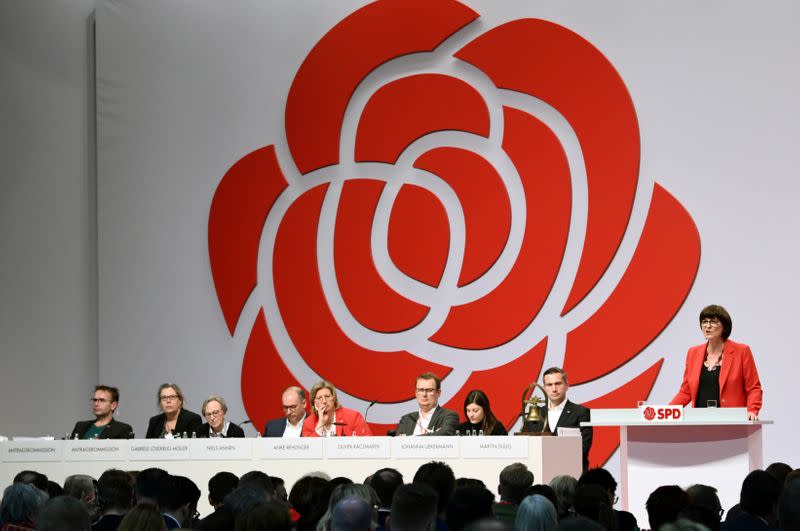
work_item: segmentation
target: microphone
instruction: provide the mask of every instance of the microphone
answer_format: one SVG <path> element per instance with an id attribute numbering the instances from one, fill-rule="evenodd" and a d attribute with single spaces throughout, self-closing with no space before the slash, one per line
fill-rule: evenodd
<path id="1" fill-rule="evenodd" d="M 367 407 L 364 414 L 364 419 L 366 423 L 367 416 L 369 411 L 372 406 L 376 404 L 377 400 L 373 400 Z"/>
<path id="2" fill-rule="evenodd" d="M 253 422 L 252 420 L 248 419 L 239 423 L 240 426 L 243 426 L 247 424 L 252 424 Z"/>
<path id="3" fill-rule="evenodd" d="M 337 426 L 345 427 L 347 424 L 343 422 L 333 422 L 332 425 Z M 342 429 L 342 436 L 344 436 L 344 429 Z"/>

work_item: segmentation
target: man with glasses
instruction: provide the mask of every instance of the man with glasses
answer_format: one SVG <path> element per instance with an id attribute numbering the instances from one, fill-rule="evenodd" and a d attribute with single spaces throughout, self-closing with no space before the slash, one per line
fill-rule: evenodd
<path id="1" fill-rule="evenodd" d="M 300 437 L 302 433 L 302 428 L 306 415 L 306 407 L 307 407 L 305 390 L 297 386 L 291 386 L 284 391 L 282 395 L 282 406 L 285 417 L 269 420 L 265 425 L 263 433 L 263 437 L 276 437 L 293 438 Z"/>
<path id="2" fill-rule="evenodd" d="M 131 426 L 125 423 L 116 421 L 113 416 L 118 407 L 119 393 L 118 388 L 102 385 L 97 385 L 91 401 L 95 420 L 78 421 L 70 434 L 70 439 L 126 439 L 133 438 L 134 434 Z"/>
<path id="3" fill-rule="evenodd" d="M 428 372 L 418 376 L 416 382 L 416 398 L 418 405 L 418 411 L 406 414 L 400 419 L 396 433 L 401 436 L 410 435 L 454 435 L 459 422 L 458 413 L 438 406 L 438 401 L 441 394 L 441 379 L 433 373 Z"/>
<path id="4" fill-rule="evenodd" d="M 220 396 L 216 395 L 212 395 L 202 403 L 201 411 L 206 420 L 200 429 L 199 437 L 220 438 L 245 438 L 244 430 L 238 425 L 227 420 L 226 416 L 228 408 L 224 399 Z"/>

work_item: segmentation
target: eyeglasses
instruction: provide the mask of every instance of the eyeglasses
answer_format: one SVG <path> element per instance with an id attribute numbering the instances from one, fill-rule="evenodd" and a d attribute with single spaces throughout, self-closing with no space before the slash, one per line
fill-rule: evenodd
<path id="1" fill-rule="evenodd" d="M 160 396 L 160 400 L 163 402 L 175 400 L 179 399 L 179 396 L 175 394 L 171 395 L 168 395 Z"/>
<path id="2" fill-rule="evenodd" d="M 205 415 L 206 418 L 218 417 L 222 415 L 224 413 L 220 410 L 216 410 L 208 412 Z"/>
<path id="3" fill-rule="evenodd" d="M 703 319 L 700 323 L 701 327 L 710 326 L 714 327 L 720 324 L 720 320 L 715 318 L 711 318 L 713 319 Z"/>
<path id="4" fill-rule="evenodd" d="M 111 400 L 104 398 L 92 398 L 90 399 L 92 403 L 101 403 L 108 402 Z"/>
<path id="5" fill-rule="evenodd" d="M 299 406 L 299 404 L 294 404 L 296 405 L 282 405 L 282 408 L 287 411 L 291 411 L 296 410 Z"/>
<path id="6" fill-rule="evenodd" d="M 434 388 L 416 388 L 416 393 L 419 394 L 432 394 L 434 393 L 438 390 Z"/>

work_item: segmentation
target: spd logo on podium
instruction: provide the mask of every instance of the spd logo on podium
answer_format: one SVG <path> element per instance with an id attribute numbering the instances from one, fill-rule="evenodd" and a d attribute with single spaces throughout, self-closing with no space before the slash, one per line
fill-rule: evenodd
<path id="1" fill-rule="evenodd" d="M 647 422 L 657 423 L 672 422 L 679 422 L 683 421 L 683 408 L 679 406 L 669 405 L 648 405 L 640 408 L 642 419 Z"/>

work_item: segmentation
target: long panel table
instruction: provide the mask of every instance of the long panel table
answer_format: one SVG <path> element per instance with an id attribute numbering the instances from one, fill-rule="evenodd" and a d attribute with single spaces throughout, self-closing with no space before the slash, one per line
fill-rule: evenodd
<path id="1" fill-rule="evenodd" d="M 581 437 L 476 437 L 349 437 L 284 439 L 276 438 L 139 440 L 32 440 L 0 442 L 0 488 L 5 488 L 20 470 L 33 469 L 62 484 L 67 475 L 82 473 L 96 478 L 107 469 L 140 470 L 150 467 L 160 467 L 173 474 L 187 476 L 197 484 L 202 493 L 199 509 L 202 515 L 210 512 L 206 497 L 208 480 L 219 471 L 229 471 L 239 475 L 251 470 L 260 470 L 285 480 L 288 489 L 307 472 L 321 471 L 333 477 L 346 476 L 359 483 L 380 468 L 391 467 L 400 471 L 408 483 L 422 464 L 434 460 L 448 462 L 457 477 L 480 478 L 495 494 L 501 469 L 514 462 L 523 462 L 533 471 L 536 482 L 548 482 L 557 475 L 566 474 L 579 477 L 581 470 Z"/>

